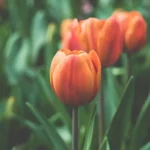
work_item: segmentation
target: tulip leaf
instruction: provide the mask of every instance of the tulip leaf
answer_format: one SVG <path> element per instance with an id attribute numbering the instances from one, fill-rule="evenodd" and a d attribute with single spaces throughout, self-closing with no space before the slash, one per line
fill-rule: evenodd
<path id="1" fill-rule="evenodd" d="M 17 52 L 19 51 L 20 47 L 20 35 L 17 33 L 15 33 L 11 35 L 8 39 L 6 43 L 4 54 L 6 63 L 5 66 L 6 64 L 5 70 L 8 76 L 9 82 L 12 83 L 16 82 L 16 73 L 14 65 L 15 60 L 18 54 Z"/>
<path id="2" fill-rule="evenodd" d="M 137 119 L 137 121 L 135 127 L 134 127 L 132 136 L 131 141 L 130 150 L 134 150 L 139 149 L 142 145 L 144 143 L 142 143 L 144 139 L 148 134 L 148 130 L 150 127 L 150 116 L 149 118 L 150 110 L 150 93 L 149 95 L 143 106 Z"/>
<path id="3" fill-rule="evenodd" d="M 47 8 L 49 12 L 50 15 L 54 15 L 52 16 L 56 18 L 55 19 L 59 22 L 64 19 L 67 18 L 71 18 L 72 16 L 72 11 L 71 13 L 72 8 L 70 7 L 70 3 L 69 1 L 71 0 L 63 0 L 59 1 L 53 0 L 47 0 L 47 7 L 49 8 Z"/>
<path id="4" fill-rule="evenodd" d="M 4 53 L 5 59 L 9 59 L 7 60 L 11 59 L 12 59 L 12 58 L 16 53 L 17 49 L 16 51 L 16 47 L 19 45 L 17 45 L 18 43 L 17 42 L 19 41 L 20 37 L 18 33 L 15 33 L 11 35 L 8 39 L 6 43 L 6 45 Z"/>
<path id="5" fill-rule="evenodd" d="M 37 80 L 40 87 L 42 91 L 43 92 L 46 99 L 47 100 L 51 103 L 51 106 L 53 106 L 55 110 L 58 110 L 56 111 L 61 112 L 62 116 L 63 119 L 66 124 L 69 128 L 71 131 L 71 118 L 68 113 L 67 110 L 62 102 L 59 100 L 57 98 L 52 91 L 53 90 L 49 87 L 51 86 L 47 84 L 45 80 L 40 73 L 37 73 Z"/>
<path id="6" fill-rule="evenodd" d="M 28 61 L 30 49 L 30 43 L 29 39 L 23 39 L 21 44 L 22 44 L 18 53 L 16 56 L 16 58 L 14 64 L 15 69 L 17 73 L 21 73 L 25 71 L 27 69 L 28 63 L 29 59 Z"/>
<path id="7" fill-rule="evenodd" d="M 131 77 L 125 89 L 125 91 L 122 98 L 121 103 L 120 103 L 118 108 L 113 119 L 109 128 L 108 131 L 107 136 L 108 134 L 108 139 L 110 147 L 111 150 L 121 150 L 122 147 L 125 141 L 126 136 L 128 131 L 131 119 L 132 108 L 134 97 L 134 79 L 135 78 Z"/>
<path id="8" fill-rule="evenodd" d="M 95 119 L 96 113 L 96 105 L 94 105 L 93 109 L 90 116 L 88 124 L 86 131 L 85 138 L 85 142 L 83 150 L 91 150 L 91 146 L 94 132 Z"/>
<path id="9" fill-rule="evenodd" d="M 50 149 L 52 145 L 50 144 L 53 144 L 49 141 L 48 137 L 45 132 L 44 133 L 42 128 L 40 128 L 42 127 L 28 120 L 22 120 L 23 123 L 27 126 L 34 132 L 36 137 L 42 142 L 48 146 Z"/>
<path id="10" fill-rule="evenodd" d="M 107 136 L 105 136 L 101 145 L 100 146 L 99 150 L 110 150 L 110 149 Z"/>
<path id="11" fill-rule="evenodd" d="M 45 119 L 44 118 L 38 111 L 39 110 L 35 110 L 37 109 L 29 103 L 28 102 L 26 103 L 29 108 L 32 112 L 33 114 L 39 122 L 43 127 L 43 128 L 49 139 L 53 144 L 56 150 L 61 150 L 59 149 L 63 150 L 67 150 L 69 148 L 67 148 L 65 143 L 64 142 L 61 138 L 59 134 L 57 132 L 54 126 Z"/>
<path id="12" fill-rule="evenodd" d="M 33 45 L 32 52 L 32 61 L 34 64 L 39 54 L 39 52 L 41 48 L 46 42 L 46 36 L 47 26 L 44 12 L 40 11 L 36 13 L 33 20 L 31 28 L 32 34 L 31 33 L 32 47 Z"/>
<path id="13" fill-rule="evenodd" d="M 104 100 L 105 112 L 105 128 L 106 130 L 109 126 L 116 111 L 118 106 L 119 100 L 119 96 L 118 92 L 119 93 L 117 82 L 115 79 L 115 77 L 112 73 L 110 68 L 108 68 L 104 70 L 105 75 L 103 75 L 103 79 L 102 84 L 103 84 L 102 86 L 104 94 L 104 98 L 105 102 Z M 117 88 L 114 88 L 115 87 Z M 106 89 L 108 90 L 105 90 Z"/>
<path id="14" fill-rule="evenodd" d="M 147 143 L 147 144 L 143 146 L 140 150 L 150 150 L 150 142 Z"/>

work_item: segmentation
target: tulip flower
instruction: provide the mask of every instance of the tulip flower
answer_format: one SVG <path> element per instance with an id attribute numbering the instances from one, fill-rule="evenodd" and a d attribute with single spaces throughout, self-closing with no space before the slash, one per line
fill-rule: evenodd
<path id="1" fill-rule="evenodd" d="M 100 85 L 101 73 L 101 66 L 99 58 L 95 51 L 93 50 L 88 53 L 84 52 L 85 51 L 77 50 L 71 51 L 68 49 L 62 49 L 57 52 L 52 61 L 50 71 L 50 82 L 53 89 L 56 94 L 61 101 L 66 104 L 73 106 L 79 106 L 87 103 L 93 100 L 93 99 L 96 95 Z"/>
<path id="2" fill-rule="evenodd" d="M 63 48 L 67 48 L 71 50 L 80 49 L 84 50 L 84 51 L 88 52 L 91 50 L 95 50 L 97 53 L 100 59 L 103 66 L 106 67 L 111 65 L 115 63 L 119 57 L 122 51 L 122 37 L 119 24 L 116 20 L 115 17 L 111 17 L 106 20 L 100 20 L 95 18 L 91 18 L 84 20 L 79 21 L 76 19 L 74 19 L 70 25 L 70 28 L 62 40 L 62 46 Z"/>
<path id="3" fill-rule="evenodd" d="M 129 12 L 118 10 L 112 15 L 115 16 L 119 23 L 121 28 L 122 33 L 124 40 L 124 48 L 126 52 L 135 52 L 141 50 L 141 48 L 145 45 L 146 41 L 146 35 L 147 25 L 144 19 L 140 13 L 141 12 L 133 11 Z"/>

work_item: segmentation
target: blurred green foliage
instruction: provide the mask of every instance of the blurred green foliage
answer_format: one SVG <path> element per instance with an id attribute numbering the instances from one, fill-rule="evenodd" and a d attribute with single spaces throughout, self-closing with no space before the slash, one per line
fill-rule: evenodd
<path id="1" fill-rule="evenodd" d="M 0 150 L 71 150 L 71 109 L 60 102 L 53 92 L 49 84 L 49 68 L 52 59 L 57 50 L 61 47 L 60 28 L 60 24 L 63 19 L 77 17 L 81 19 L 89 17 L 105 18 L 109 17 L 116 8 L 122 8 L 126 10 L 138 10 L 143 14 L 148 26 L 148 36 L 147 43 L 143 50 L 131 56 L 132 76 L 127 84 L 127 74 L 126 67 L 127 59 L 124 53 L 117 63 L 110 68 L 105 69 L 103 80 L 104 84 L 105 114 L 105 135 L 102 144 L 100 145 L 98 134 L 99 130 L 98 123 L 98 116 L 95 108 L 95 104 L 98 108 L 97 96 L 93 102 L 80 108 L 79 122 L 80 124 L 80 150 L 150 150 L 150 99 L 150 10 L 150 0 L 89 0 L 92 11 L 87 13 L 81 9 L 83 4 L 81 0 L 7 0 L 3 0 L 0 4 Z"/>

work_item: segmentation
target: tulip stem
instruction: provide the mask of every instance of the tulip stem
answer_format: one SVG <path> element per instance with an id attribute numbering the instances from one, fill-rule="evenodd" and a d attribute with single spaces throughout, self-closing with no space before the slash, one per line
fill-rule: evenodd
<path id="1" fill-rule="evenodd" d="M 78 150 L 78 107 L 74 107 L 73 109 L 72 107 L 72 150 Z"/>

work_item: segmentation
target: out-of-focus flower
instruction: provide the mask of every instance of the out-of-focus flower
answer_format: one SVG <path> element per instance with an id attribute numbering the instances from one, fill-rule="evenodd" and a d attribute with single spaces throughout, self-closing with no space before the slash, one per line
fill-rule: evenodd
<path id="1" fill-rule="evenodd" d="M 80 49 L 84 50 L 84 51 L 88 52 L 91 50 L 95 50 L 97 53 L 103 66 L 106 67 L 111 65 L 115 63 L 119 57 L 122 51 L 122 35 L 120 29 L 119 23 L 116 21 L 115 17 L 111 17 L 106 20 L 100 20 L 95 18 L 91 18 L 84 20 L 79 21 L 76 19 L 73 20 L 70 26 L 70 30 L 67 31 L 66 34 L 62 40 L 62 46 L 63 48 L 67 48 L 71 50 Z"/>
<path id="2" fill-rule="evenodd" d="M 120 10 L 118 10 L 112 15 L 115 16 L 118 21 L 120 25 L 124 40 L 124 48 L 126 52 L 135 52 L 141 50 L 141 48 L 145 45 L 146 41 L 147 25 L 142 15 L 138 11 L 134 11 L 128 12 Z"/>
<path id="3" fill-rule="evenodd" d="M 93 50 L 88 53 L 84 52 L 85 51 L 77 50 L 71 51 L 67 49 L 62 49 L 57 52 L 52 61 L 50 71 L 50 82 L 53 89 L 56 94 L 61 101 L 66 104 L 73 106 L 77 106 L 85 104 L 93 100 L 93 99 L 96 95 L 100 85 L 101 75 L 101 65 L 98 56 L 94 50 Z"/>
<path id="4" fill-rule="evenodd" d="M 94 9 L 90 2 L 88 1 L 90 0 L 82 0 L 82 4 L 83 2 L 82 6 L 82 10 L 84 14 L 90 14 L 93 10 Z"/>

